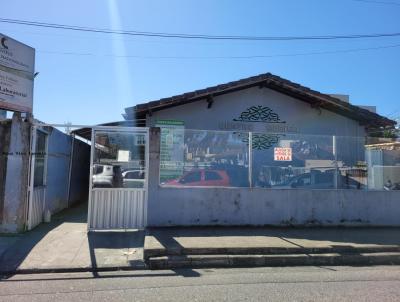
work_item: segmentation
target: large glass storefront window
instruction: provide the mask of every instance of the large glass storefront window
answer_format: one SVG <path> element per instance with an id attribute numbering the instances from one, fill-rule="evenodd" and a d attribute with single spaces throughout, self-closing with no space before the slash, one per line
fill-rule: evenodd
<path id="1" fill-rule="evenodd" d="M 162 186 L 181 186 L 230 187 L 245 187 L 249 186 L 249 162 L 248 133 L 217 131 L 187 130 L 178 129 L 161 129 L 161 137 L 162 137 L 160 149 L 160 181 Z M 167 131 L 169 135 L 163 135 L 163 131 Z"/>
<path id="2" fill-rule="evenodd" d="M 335 187 L 335 171 L 336 167 L 334 150 L 332 137 L 322 136 L 316 136 L 267 134 L 261 135 L 257 133 L 253 135 L 252 161 L 253 171 L 252 176 L 254 180 L 253 184 L 257 187 L 276 188 L 314 188 L 327 189 Z"/>
<path id="3" fill-rule="evenodd" d="M 232 187 L 255 187 L 277 189 L 346 189 L 395 190 L 400 189 L 400 141 L 395 139 L 318 135 L 288 134 L 256 133 L 228 131 L 218 131 L 175 129 L 165 129 L 161 128 L 160 161 L 160 185 L 174 187 L 192 186 L 211 187 L 215 186 Z"/>

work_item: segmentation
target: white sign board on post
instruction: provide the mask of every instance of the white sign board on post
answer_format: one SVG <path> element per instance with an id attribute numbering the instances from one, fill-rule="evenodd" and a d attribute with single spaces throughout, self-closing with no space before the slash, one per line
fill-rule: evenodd
<path id="1" fill-rule="evenodd" d="M 33 101 L 33 83 L 34 73 L 35 51 L 34 49 L 7 36 L 0 33 L 0 109 L 15 111 L 32 113 Z"/>
<path id="2" fill-rule="evenodd" d="M 292 161 L 292 148 L 285 147 L 287 148 L 279 147 L 275 147 L 274 150 L 274 160 L 277 161 Z"/>

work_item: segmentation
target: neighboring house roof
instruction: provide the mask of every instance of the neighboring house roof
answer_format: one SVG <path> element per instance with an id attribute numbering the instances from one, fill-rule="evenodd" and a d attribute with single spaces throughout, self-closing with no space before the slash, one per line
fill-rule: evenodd
<path id="1" fill-rule="evenodd" d="M 103 126 L 107 127 L 108 126 L 113 127 L 111 126 L 128 127 L 133 127 L 137 126 L 137 122 L 135 121 L 117 121 L 113 122 L 104 123 L 97 125 L 92 126 L 94 127 L 99 126 Z M 71 133 L 72 133 L 81 137 L 89 140 L 91 139 L 92 127 L 83 127 L 85 128 L 80 128 L 72 131 Z"/>
<path id="2" fill-rule="evenodd" d="M 126 108 L 124 116 L 127 120 L 145 118 L 147 113 L 151 114 L 153 112 L 202 100 L 212 101 L 213 97 L 253 87 L 268 88 L 308 103 L 315 108 L 322 108 L 358 121 L 363 125 L 370 128 L 385 127 L 393 127 L 396 122 L 380 115 L 350 104 L 332 96 L 319 92 L 269 73 L 263 74 L 235 81 L 190 92 L 149 102 Z"/>

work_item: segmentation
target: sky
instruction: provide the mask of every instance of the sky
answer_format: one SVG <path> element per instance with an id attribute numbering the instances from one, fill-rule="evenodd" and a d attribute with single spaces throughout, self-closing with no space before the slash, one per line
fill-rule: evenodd
<path id="1" fill-rule="evenodd" d="M 47 123 L 67 123 L 88 125 L 121 120 L 125 108 L 138 104 L 259 74 L 269 72 L 324 93 L 348 94 L 352 104 L 376 105 L 380 114 L 394 118 L 400 116 L 400 100 L 398 92 L 400 85 L 400 37 L 369 38 L 356 40 L 292 41 L 219 41 L 125 36 L 34 27 L 12 24 L 0 23 L 0 32 L 35 48 L 36 52 L 35 70 L 39 72 L 34 85 L 34 117 Z M 136 1 L 132 0 L 36 0 L 32 1 L 16 0 L 11 1 L 1 0 L 0 18 L 13 19 L 99 28 L 174 33 L 217 35 L 280 36 L 338 35 L 400 32 L 400 0 L 262 0 L 201 0 Z M 231 58 L 244 56 L 268 56 L 263 58 Z"/>

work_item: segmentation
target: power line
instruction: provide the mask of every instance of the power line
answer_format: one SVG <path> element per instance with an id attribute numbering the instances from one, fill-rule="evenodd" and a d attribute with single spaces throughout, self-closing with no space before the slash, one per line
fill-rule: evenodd
<path id="1" fill-rule="evenodd" d="M 396 2 L 383 1 L 367 0 L 351 0 L 357 2 L 362 2 L 367 3 L 376 4 L 391 5 L 400 6 L 400 3 Z"/>
<path id="2" fill-rule="evenodd" d="M 14 24 L 47 28 L 68 30 L 88 32 L 95 33 L 114 34 L 121 35 L 138 36 L 155 37 L 168 38 L 191 39 L 216 40 L 230 40 L 253 41 L 290 41 L 313 40 L 325 40 L 348 39 L 380 38 L 387 37 L 396 37 L 400 36 L 400 32 L 388 33 L 359 34 L 343 35 L 333 35 L 311 36 L 241 36 L 219 35 L 202 35 L 194 34 L 172 33 L 138 31 L 119 30 L 100 28 L 83 27 L 78 26 L 48 23 L 31 21 L 11 19 L 0 18 L 0 22 L 5 23 Z"/>
<path id="3" fill-rule="evenodd" d="M 395 117 L 396 115 L 396 114 L 400 113 L 400 109 L 397 109 L 395 110 L 391 113 L 386 116 L 391 117 L 389 116 Z"/>
<path id="4" fill-rule="evenodd" d="M 391 48 L 395 48 L 400 47 L 400 44 L 396 44 L 394 45 L 390 45 L 374 47 L 364 48 L 357 48 L 340 50 L 326 51 L 321 51 L 298 53 L 285 54 L 263 55 L 235 56 L 152 56 L 130 55 L 104 54 L 87 53 L 69 52 L 62 52 L 42 50 L 38 50 L 39 53 L 44 53 L 62 55 L 91 56 L 100 56 L 120 58 L 152 59 L 179 59 L 183 60 L 188 59 L 261 59 L 265 58 L 286 57 L 304 56 L 313 55 L 321 55 L 330 54 L 347 53 L 364 51 L 386 49 Z"/>

